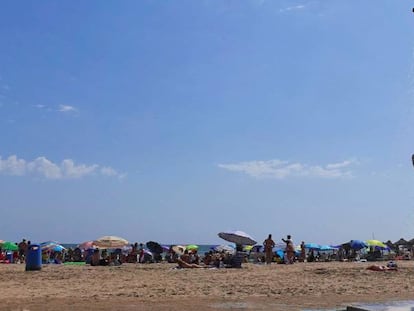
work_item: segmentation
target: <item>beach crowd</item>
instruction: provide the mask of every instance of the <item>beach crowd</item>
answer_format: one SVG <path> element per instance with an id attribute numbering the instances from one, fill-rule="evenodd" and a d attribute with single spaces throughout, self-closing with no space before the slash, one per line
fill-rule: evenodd
<path id="1" fill-rule="evenodd" d="M 275 250 L 276 244 L 270 233 L 261 245 L 249 246 L 237 244 L 235 248 L 224 245 L 212 247 L 209 251 L 199 254 L 197 245 L 181 246 L 177 245 L 163 246 L 156 242 L 136 243 L 119 247 L 97 248 L 92 244 L 82 245 L 72 248 L 65 248 L 55 243 L 47 243 L 42 246 L 42 264 L 82 263 L 94 266 L 117 266 L 126 263 L 157 263 L 164 262 L 177 264 L 177 268 L 195 268 L 214 267 L 241 268 L 243 262 L 249 262 L 269 264 L 273 263 L 284 264 L 293 264 L 298 262 L 334 261 L 377 260 L 384 257 L 384 251 L 377 247 L 371 247 L 361 256 L 361 251 L 351 247 L 353 243 L 345 243 L 340 246 L 326 249 L 301 242 L 299 246 L 294 245 L 291 235 L 281 239 L 285 245 Z M 18 243 L 10 244 L 0 244 L 0 263 L 25 263 L 27 253 L 31 243 L 25 239 Z M 393 250 L 387 249 L 387 259 L 411 259 L 411 251 L 400 252 L 401 247 Z"/>

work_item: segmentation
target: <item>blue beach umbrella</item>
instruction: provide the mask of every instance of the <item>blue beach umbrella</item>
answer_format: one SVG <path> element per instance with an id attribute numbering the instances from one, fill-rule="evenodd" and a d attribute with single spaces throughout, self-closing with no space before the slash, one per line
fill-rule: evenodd
<path id="1" fill-rule="evenodd" d="M 40 248 L 43 250 L 53 250 L 53 248 L 57 246 L 58 244 L 59 246 L 59 243 L 55 241 L 48 241 L 40 243 Z"/>
<path id="2" fill-rule="evenodd" d="M 284 251 L 279 249 L 280 250 L 278 250 L 274 253 L 277 254 L 280 258 L 284 259 Z"/>
<path id="3" fill-rule="evenodd" d="M 59 244 L 55 246 L 51 249 L 55 252 L 63 252 L 61 251 L 65 250 L 65 246 L 64 248 L 63 246 Z"/>
<path id="4" fill-rule="evenodd" d="M 307 249 L 316 250 L 320 250 L 321 246 L 319 244 L 313 243 L 305 243 L 305 248 Z"/>
<path id="5" fill-rule="evenodd" d="M 319 249 L 321 251 L 331 251 L 337 249 L 337 248 L 327 245 L 321 245 Z"/>
<path id="6" fill-rule="evenodd" d="M 355 250 L 360 250 L 367 247 L 369 246 L 363 241 L 359 240 L 351 240 L 350 243 L 350 247 Z"/>

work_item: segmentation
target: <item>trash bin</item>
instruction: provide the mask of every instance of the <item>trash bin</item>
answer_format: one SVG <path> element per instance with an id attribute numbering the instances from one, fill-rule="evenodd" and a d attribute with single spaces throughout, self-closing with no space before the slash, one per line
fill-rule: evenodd
<path id="1" fill-rule="evenodd" d="M 6 259 L 10 262 L 8 263 L 12 263 L 14 262 L 13 259 L 13 252 L 7 252 L 6 255 Z"/>
<path id="2" fill-rule="evenodd" d="M 26 260 L 26 271 L 28 271 L 41 270 L 42 266 L 42 257 L 41 255 L 42 253 L 40 245 L 34 244 L 32 244 L 28 246 Z"/>
<path id="3" fill-rule="evenodd" d="M 86 254 L 85 259 L 86 264 L 90 264 L 91 263 L 91 259 L 94 252 L 94 249 L 92 248 L 90 248 L 86 250 Z"/>

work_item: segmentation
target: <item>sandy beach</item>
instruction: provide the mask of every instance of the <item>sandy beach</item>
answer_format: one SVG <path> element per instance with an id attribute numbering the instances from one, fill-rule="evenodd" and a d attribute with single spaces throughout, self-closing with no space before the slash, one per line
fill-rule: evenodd
<path id="1" fill-rule="evenodd" d="M 26 272 L 23 265 L 0 265 L 0 283 L 2 287 L 0 298 L 0 310 L 213 310 L 240 309 L 263 310 L 300 310 L 312 308 L 334 308 L 357 302 L 376 302 L 394 300 L 414 299 L 414 265 L 412 261 L 399 261 L 399 271 L 376 272 L 365 269 L 373 263 L 341 262 L 319 263 L 299 263 L 292 265 L 270 265 L 244 264 L 243 269 L 174 269 L 175 264 L 127 264 L 117 267 L 102 267 L 59 265 L 51 265 L 43 266 L 42 270 Z"/>

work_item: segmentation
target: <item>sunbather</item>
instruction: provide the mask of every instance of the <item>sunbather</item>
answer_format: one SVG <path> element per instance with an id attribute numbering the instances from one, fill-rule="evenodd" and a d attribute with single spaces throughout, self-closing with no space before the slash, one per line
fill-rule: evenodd
<path id="1" fill-rule="evenodd" d="M 182 268 L 204 268 L 207 266 L 203 266 L 196 264 L 193 263 L 193 264 L 186 262 L 182 259 L 180 258 L 178 258 L 177 261 L 179 267 Z"/>
<path id="2" fill-rule="evenodd" d="M 369 270 L 374 271 L 397 271 L 397 267 L 389 267 L 382 265 L 372 265 L 366 268 Z"/>

